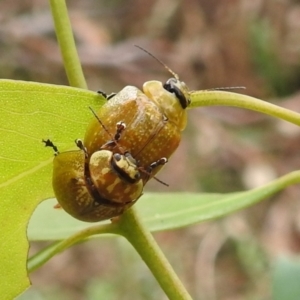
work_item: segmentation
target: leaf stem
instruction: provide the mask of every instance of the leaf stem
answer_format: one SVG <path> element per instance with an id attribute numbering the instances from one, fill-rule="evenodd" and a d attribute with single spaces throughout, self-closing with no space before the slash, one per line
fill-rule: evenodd
<path id="1" fill-rule="evenodd" d="M 195 91 L 190 93 L 191 101 L 192 99 L 191 107 L 212 106 L 232 106 L 257 111 L 271 116 L 280 118 L 287 121 L 300 126 L 300 114 L 295 112 L 259 99 L 245 95 L 230 92 L 220 91 L 212 91 L 205 90 L 201 91 Z"/>
<path id="2" fill-rule="evenodd" d="M 159 283 L 171 300 L 182 299 L 190 300 L 191 298 L 180 281 L 167 260 L 156 243 L 151 234 L 142 224 L 139 220 L 134 209 L 129 209 L 117 222 L 107 225 L 99 225 L 85 229 L 65 240 L 57 243 L 40 252 L 29 260 L 28 265 L 29 271 L 32 271 L 47 261 L 56 254 L 81 241 L 92 235 L 106 232 L 122 234 L 135 248 L 139 253 L 155 276 Z M 83 88 L 88 88 L 83 75 L 76 48 L 66 5 L 65 0 L 50 0 L 51 7 L 58 41 L 60 46 L 66 72 L 71 86 Z"/>
<path id="3" fill-rule="evenodd" d="M 126 211 L 120 219 L 119 226 L 120 234 L 124 236 L 133 246 L 140 255 L 149 268 L 168 297 L 173 300 L 188 300 L 192 299 L 181 282 L 164 255 L 151 234 L 142 223 L 139 218 L 134 207 Z"/>
<path id="4" fill-rule="evenodd" d="M 54 256 L 62 252 L 68 248 L 80 242 L 82 242 L 92 235 L 103 234 L 117 234 L 118 232 L 117 224 L 113 223 L 109 224 L 102 224 L 89 227 L 76 233 L 68 238 L 64 240 L 50 245 L 49 247 L 45 248 L 41 251 L 29 258 L 28 263 L 28 272 L 32 272 L 44 264 L 48 261 Z"/>
<path id="5" fill-rule="evenodd" d="M 50 0 L 50 4 L 57 38 L 60 48 L 62 56 L 65 69 L 68 79 L 70 86 L 87 89 L 87 85 L 85 80 L 80 62 L 77 51 L 73 35 L 70 21 L 66 4 L 65 0 Z"/>

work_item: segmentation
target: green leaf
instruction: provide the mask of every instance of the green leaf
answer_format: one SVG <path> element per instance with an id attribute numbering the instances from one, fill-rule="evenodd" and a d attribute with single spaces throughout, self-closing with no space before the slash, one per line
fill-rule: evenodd
<path id="1" fill-rule="evenodd" d="M 28 245 L 26 237 L 26 229 L 29 219 L 37 205 L 44 199 L 53 196 L 51 181 L 53 151 L 49 148 L 45 148 L 42 143 L 42 139 L 50 139 L 63 151 L 74 147 L 74 139 L 82 138 L 87 124 L 92 115 L 88 107 L 91 106 L 96 109 L 102 104 L 103 98 L 94 92 L 63 86 L 8 80 L 0 80 L 0 94 L 1 112 L 0 129 L 1 133 L 0 148 L 0 192 L 1 202 L 0 217 L 1 223 L 0 266 L 0 293 L 2 299 L 12 299 L 29 285 L 26 268 Z"/>
<path id="2" fill-rule="evenodd" d="M 147 228 L 152 231 L 159 231 L 177 228 L 220 217 L 252 205 L 268 197 L 290 185 L 300 182 L 300 171 L 295 171 L 261 187 L 248 191 L 226 194 L 211 194 L 167 193 L 166 194 L 160 193 L 145 194 L 135 205 L 139 213 Z M 29 225 L 28 232 L 30 240 L 46 240 L 44 239 L 62 240 L 79 231 L 92 225 L 91 224 L 78 221 L 69 216 L 62 210 L 52 209 L 56 202 L 54 199 L 42 202 L 34 213 Z"/>

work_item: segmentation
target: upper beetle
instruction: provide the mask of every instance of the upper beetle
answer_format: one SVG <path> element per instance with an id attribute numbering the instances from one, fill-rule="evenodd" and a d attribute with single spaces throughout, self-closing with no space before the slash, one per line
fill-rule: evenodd
<path id="1" fill-rule="evenodd" d="M 169 79 L 164 84 L 159 81 L 149 81 L 143 84 L 142 91 L 136 87 L 132 86 L 127 86 L 118 93 L 112 96 L 108 97 L 108 101 L 96 113 L 98 117 L 102 121 L 108 132 L 111 132 L 116 123 L 121 121 L 126 123 L 127 127 L 122 134 L 122 138 L 119 142 L 120 146 L 126 148 L 141 165 L 149 165 L 163 157 L 169 158 L 177 148 L 180 142 L 181 136 L 181 132 L 186 127 L 187 119 L 186 109 L 190 103 L 189 91 L 185 83 L 180 81 L 176 74 L 163 64 L 172 74 L 174 77 Z M 109 137 L 97 120 L 93 118 L 87 128 L 84 139 L 84 143 L 88 153 L 91 154 L 98 150 L 105 142 Z M 159 171 L 160 166 L 152 172 L 150 177 L 145 174 L 141 174 L 144 184 Z M 118 150 L 114 145 L 107 143 L 106 148 L 113 152 Z"/>

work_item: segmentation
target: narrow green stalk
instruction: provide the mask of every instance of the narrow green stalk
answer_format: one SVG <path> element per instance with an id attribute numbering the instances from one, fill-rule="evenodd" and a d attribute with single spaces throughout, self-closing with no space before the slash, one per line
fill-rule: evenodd
<path id="1" fill-rule="evenodd" d="M 260 100 L 256 98 L 245 95 L 230 92 L 218 91 L 212 91 L 204 90 L 202 91 L 195 91 L 190 94 L 192 102 L 190 107 L 213 106 L 232 106 L 257 111 L 271 116 L 280 118 L 287 121 L 300 126 L 300 114 L 295 112 L 264 101 Z"/>
<path id="2" fill-rule="evenodd" d="M 112 223 L 110 224 L 102 224 L 90 227 L 76 233 L 65 240 L 55 243 L 44 249 L 33 256 L 28 260 L 28 272 L 32 272 L 44 264 L 48 261 L 54 256 L 62 252 L 72 246 L 78 243 L 82 242 L 89 237 L 93 235 L 102 234 L 117 234 L 118 232 L 117 223 Z"/>
<path id="3" fill-rule="evenodd" d="M 54 256 L 74 245 L 85 240 L 92 235 L 103 234 L 117 234 L 122 235 L 127 238 L 141 255 L 152 271 L 152 267 L 155 268 L 158 275 L 157 277 L 160 277 L 161 267 L 163 267 L 163 271 L 169 273 L 170 266 L 164 257 L 150 233 L 145 228 L 134 211 L 130 210 L 123 215 L 120 219 L 120 222 L 116 222 L 109 224 L 101 224 L 87 228 L 71 236 L 67 239 L 51 245 L 30 258 L 28 264 L 28 269 L 31 272 L 44 264 Z M 265 185 L 249 191 L 247 192 L 242 192 L 245 197 L 249 198 L 249 205 L 268 197 L 291 185 L 300 183 L 300 171 L 294 171 L 279 178 Z M 236 198 L 236 202 L 238 202 L 240 197 L 240 193 L 237 193 Z M 156 266 L 157 258 L 158 257 L 160 261 L 158 266 Z M 232 202 L 233 195 L 228 196 Z M 227 198 L 226 193 L 223 198 Z M 254 197 L 258 201 L 253 201 Z M 177 279 L 175 274 L 175 281 L 175 284 Z M 249 192 L 249 196 L 245 195 Z M 163 276 L 167 276 L 165 273 Z M 157 278 L 159 282 L 161 280 Z"/>
<path id="4" fill-rule="evenodd" d="M 28 260 L 28 272 L 32 272 L 47 262 L 54 256 L 62 252 L 70 247 L 87 239 L 88 237 L 99 234 L 116 234 L 123 235 L 133 246 L 148 266 L 162 288 L 170 299 L 175 300 L 190 300 L 192 299 L 179 279 L 159 247 L 149 231 L 143 225 L 133 207 L 131 208 L 117 221 L 110 224 L 92 226 L 76 233 L 65 240 L 53 244 L 39 252 Z"/>
<path id="5" fill-rule="evenodd" d="M 140 254 L 170 299 L 177 300 L 175 299 L 187 300 L 191 298 L 180 281 L 153 238 L 150 232 L 144 228 L 134 211 L 130 209 L 121 217 L 119 222 L 108 225 L 104 232 L 117 233 L 122 233 Z M 83 75 L 76 48 L 68 15 L 66 4 L 64 0 L 50 0 L 51 7 L 58 41 L 60 46 L 66 71 L 70 85 L 75 87 L 86 88 L 86 83 Z M 99 225 L 84 230 L 76 234 L 65 240 L 55 244 L 40 252 L 29 260 L 28 267 L 29 271 L 33 271 L 52 257 L 71 246 L 85 239 L 91 235 L 103 233 L 103 225 Z"/>
<path id="6" fill-rule="evenodd" d="M 142 223 L 139 218 L 134 207 L 124 213 L 124 214 L 120 219 L 119 226 L 120 234 L 124 236 L 133 246 L 140 255 L 149 268 L 168 297 L 173 300 L 191 300 L 192 298 L 186 290 L 159 247 L 151 234 Z"/>
<path id="7" fill-rule="evenodd" d="M 223 205 L 228 201 L 237 203 L 242 195 L 248 199 L 244 203 L 243 208 L 254 204 L 259 202 L 263 199 L 265 199 L 286 188 L 294 184 L 300 184 L 300 171 L 294 171 L 275 179 L 275 180 L 257 188 L 243 192 L 237 192 L 235 196 L 231 194 L 228 196 L 224 195 Z M 224 216 L 226 213 L 225 208 L 222 212 Z M 238 206 L 237 209 L 241 209 Z M 248 202 L 248 205 L 245 203 Z"/>
<path id="8" fill-rule="evenodd" d="M 259 188 L 254 189 L 254 191 L 264 190 L 265 195 L 266 197 L 270 195 L 274 194 L 275 190 L 274 192 L 269 194 L 269 191 L 272 190 L 272 185 L 273 187 L 275 183 L 277 191 L 283 190 L 284 189 L 291 185 L 300 183 L 300 171 L 298 170 L 296 171 L 294 171 L 282 176 L 271 182 L 267 184 L 262 187 L 257 187 Z"/>
<path id="9" fill-rule="evenodd" d="M 85 80 L 80 62 L 77 51 L 68 14 L 67 6 L 66 5 L 65 0 L 50 0 L 50 4 L 55 27 L 56 34 L 58 42 L 60 46 L 62 56 L 64 65 L 70 86 L 87 89 L 87 85 Z"/>

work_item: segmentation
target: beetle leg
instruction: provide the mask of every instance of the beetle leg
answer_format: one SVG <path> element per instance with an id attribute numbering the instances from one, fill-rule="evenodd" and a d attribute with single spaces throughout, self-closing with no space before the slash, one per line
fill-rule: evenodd
<path id="1" fill-rule="evenodd" d="M 106 100 L 110 100 L 112 98 L 116 95 L 116 93 L 112 93 L 108 95 L 104 92 L 100 90 L 96 92 L 106 98 Z"/>
<path id="2" fill-rule="evenodd" d="M 81 150 L 84 151 L 85 157 L 86 158 L 88 158 L 88 155 L 87 150 L 82 141 L 83 140 L 77 139 L 75 141 L 76 146 Z"/>
<path id="3" fill-rule="evenodd" d="M 118 146 L 118 141 L 120 140 L 122 132 L 126 129 L 126 124 L 124 122 L 120 121 L 121 122 L 117 122 L 116 127 L 116 132 L 112 140 L 111 140 L 107 142 L 103 145 L 102 144 L 101 149 L 105 149 L 112 150 L 117 146 Z"/>
<path id="4" fill-rule="evenodd" d="M 55 156 L 59 154 L 59 152 L 57 146 L 55 146 L 51 140 L 47 139 L 48 140 L 42 140 L 43 143 L 45 143 L 45 147 L 52 147 L 55 153 L 54 154 Z"/>
<path id="5" fill-rule="evenodd" d="M 167 158 L 163 157 L 161 158 L 155 162 L 151 163 L 150 166 L 145 169 L 141 169 L 141 172 L 145 174 L 147 176 L 143 179 L 145 183 L 146 182 L 147 182 L 151 176 L 152 170 L 159 166 L 162 166 L 168 162 Z M 168 186 L 168 184 L 155 177 L 153 177 L 155 180 L 166 186 Z"/>
<path id="6" fill-rule="evenodd" d="M 105 98 L 107 99 L 107 94 L 104 92 L 100 90 L 98 90 L 97 93 L 101 95 Z"/>
<path id="7" fill-rule="evenodd" d="M 151 163 L 150 166 L 145 170 L 150 173 L 154 170 L 153 169 L 159 166 L 161 166 L 167 163 L 168 162 L 167 158 L 163 157 L 161 158 L 155 162 Z"/>
<path id="8" fill-rule="evenodd" d="M 95 112 L 91 107 L 89 107 L 92 112 L 102 127 L 111 138 L 111 140 L 101 146 L 100 149 L 104 149 L 111 150 L 117 146 L 121 152 L 124 152 L 118 144 L 118 140 L 120 139 L 122 131 L 126 128 L 126 124 L 125 123 L 121 121 L 117 122 L 116 127 L 116 132 L 114 136 L 110 133 L 102 122 L 101 120 Z"/>
<path id="9" fill-rule="evenodd" d="M 121 137 L 121 133 L 126 129 L 126 124 L 123 122 L 121 121 L 117 123 L 116 126 L 116 133 L 114 137 L 115 141 L 117 142 L 119 141 Z"/>
<path id="10" fill-rule="evenodd" d="M 106 99 L 109 100 L 114 97 L 117 93 L 112 93 L 108 95 L 107 95 Z"/>

